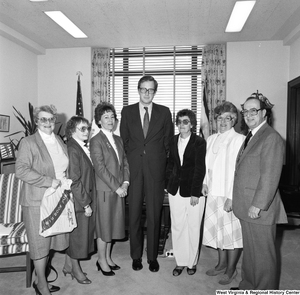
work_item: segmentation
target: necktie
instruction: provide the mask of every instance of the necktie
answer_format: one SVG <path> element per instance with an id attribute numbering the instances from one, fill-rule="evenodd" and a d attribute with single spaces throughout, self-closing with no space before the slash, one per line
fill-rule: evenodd
<path id="1" fill-rule="evenodd" d="M 146 138 L 149 126 L 149 118 L 148 107 L 144 107 L 145 111 L 144 119 L 143 122 L 143 126 L 144 138 Z"/>
<path id="2" fill-rule="evenodd" d="M 243 152 L 245 150 L 249 141 L 252 136 L 252 132 L 250 131 L 247 135 L 244 143 Z"/>

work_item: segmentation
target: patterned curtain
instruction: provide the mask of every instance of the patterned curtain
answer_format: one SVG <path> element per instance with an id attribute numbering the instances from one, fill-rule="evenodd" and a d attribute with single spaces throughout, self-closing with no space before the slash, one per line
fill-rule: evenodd
<path id="1" fill-rule="evenodd" d="M 110 63 L 109 65 L 110 57 L 110 48 L 96 48 L 92 50 L 92 118 L 94 115 L 94 111 L 96 107 L 99 103 L 104 101 L 108 101 L 108 87 L 109 71 Z"/>
<path id="2" fill-rule="evenodd" d="M 226 80 L 226 59 L 225 44 L 220 45 L 208 45 L 203 48 L 202 71 L 203 103 L 207 113 L 208 125 L 209 131 L 209 135 L 217 132 L 216 127 L 216 123 L 214 119 L 214 108 L 226 100 L 226 94 L 225 90 Z"/>

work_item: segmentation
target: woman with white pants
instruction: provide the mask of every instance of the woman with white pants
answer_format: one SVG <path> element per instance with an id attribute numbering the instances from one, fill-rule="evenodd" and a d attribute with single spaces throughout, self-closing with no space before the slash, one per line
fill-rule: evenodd
<path id="1" fill-rule="evenodd" d="M 195 274 L 199 253 L 200 228 L 205 204 L 205 198 L 201 194 L 202 185 L 205 174 L 205 162 L 206 144 L 205 140 L 198 136 L 192 131 L 196 129 L 196 117 L 194 112 L 187 109 L 183 109 L 176 114 L 176 123 L 179 133 L 170 140 L 170 153 L 166 172 L 167 182 L 167 190 L 169 194 L 169 200 L 171 215 L 171 227 L 173 251 L 177 265 L 173 271 L 173 276 L 179 276 L 184 268 L 187 267 L 187 273 L 191 275 Z"/>

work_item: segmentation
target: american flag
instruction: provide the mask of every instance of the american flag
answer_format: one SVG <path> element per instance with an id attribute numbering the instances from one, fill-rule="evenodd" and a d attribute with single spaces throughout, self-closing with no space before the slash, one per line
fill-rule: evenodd
<path id="1" fill-rule="evenodd" d="M 84 114 L 83 109 L 82 97 L 81 88 L 80 79 L 80 75 L 78 75 L 77 88 L 77 93 L 76 110 L 76 115 L 78 116 L 82 116 L 83 118 Z"/>

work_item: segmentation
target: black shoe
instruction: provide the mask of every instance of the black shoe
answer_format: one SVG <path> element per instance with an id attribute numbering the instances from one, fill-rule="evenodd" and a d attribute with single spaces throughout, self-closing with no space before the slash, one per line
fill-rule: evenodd
<path id="1" fill-rule="evenodd" d="M 114 266 L 109 265 L 109 266 L 111 269 L 112 270 L 117 270 L 121 269 L 121 267 L 115 264 Z"/>
<path id="2" fill-rule="evenodd" d="M 141 258 L 139 259 L 133 259 L 132 266 L 133 270 L 138 271 L 142 269 L 143 267 L 142 263 L 142 259 Z"/>
<path id="3" fill-rule="evenodd" d="M 184 268 L 185 267 L 176 266 L 176 267 L 173 271 L 173 276 L 179 276 L 182 272 Z"/>
<path id="4" fill-rule="evenodd" d="M 230 290 L 241 290 L 237 287 L 231 287 Z"/>
<path id="5" fill-rule="evenodd" d="M 188 275 L 194 275 L 195 274 L 197 269 L 196 266 L 197 265 L 193 266 L 192 268 L 187 268 L 187 271 Z"/>
<path id="6" fill-rule="evenodd" d="M 108 272 L 103 270 L 102 269 L 98 261 L 96 263 L 97 269 L 98 271 L 102 270 L 101 271 L 104 276 L 114 276 L 115 274 L 112 270 Z"/>
<path id="7" fill-rule="evenodd" d="M 153 260 L 148 260 L 149 266 L 149 270 L 152 272 L 158 272 L 159 270 L 159 265 L 157 259 Z"/>
<path id="8" fill-rule="evenodd" d="M 48 287 L 50 292 L 52 293 L 56 292 L 60 290 L 60 287 L 54 285 L 50 285 L 50 283 Z"/>

